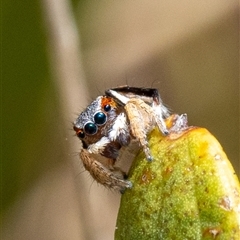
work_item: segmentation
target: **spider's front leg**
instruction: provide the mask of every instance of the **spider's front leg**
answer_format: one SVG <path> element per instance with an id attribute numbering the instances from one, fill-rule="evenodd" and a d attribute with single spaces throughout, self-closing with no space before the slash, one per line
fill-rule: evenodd
<path id="1" fill-rule="evenodd" d="M 157 125 L 159 129 L 164 135 L 168 135 L 168 130 L 163 119 L 161 115 L 158 114 L 153 107 L 152 107 L 147 104 L 142 100 L 138 98 L 132 98 L 127 101 L 127 102 L 124 107 L 129 118 L 131 131 L 133 135 L 140 143 L 142 147 L 148 161 L 152 161 L 152 156 L 149 149 L 148 144 L 147 135 L 149 132 L 153 127 L 153 126 Z"/>
<path id="2" fill-rule="evenodd" d="M 152 157 L 148 145 L 147 135 L 152 128 L 157 125 L 160 131 L 166 136 L 169 132 L 163 119 L 169 115 L 167 108 L 163 105 L 159 94 L 156 89 L 146 88 L 147 89 L 124 86 L 118 88 L 106 90 L 106 94 L 114 98 L 120 105 L 124 106 L 125 111 L 127 116 L 129 120 L 129 124 L 131 131 L 132 135 L 139 141 L 145 153 L 147 160 L 151 161 Z"/>
<path id="3" fill-rule="evenodd" d="M 119 190 L 122 194 L 126 188 L 131 188 L 132 186 L 131 182 L 124 179 L 124 174 L 120 169 L 113 167 L 112 169 L 108 168 L 94 158 L 86 149 L 82 149 L 80 152 L 80 157 L 82 160 L 83 164 L 85 168 L 96 181 L 101 184 L 112 189 Z"/>
<path id="4" fill-rule="evenodd" d="M 111 158 L 107 158 L 107 162 L 105 165 L 100 162 L 96 159 L 95 159 L 93 154 L 100 154 L 106 157 L 110 157 L 115 156 L 114 151 L 115 153 L 114 147 L 111 147 L 112 142 L 109 138 L 104 136 L 99 141 L 88 146 L 87 150 L 83 149 L 81 150 L 80 154 L 83 164 L 85 168 L 91 175 L 96 181 L 107 187 L 123 192 L 127 188 L 131 188 L 132 186 L 131 182 L 125 180 L 127 176 L 125 172 L 124 172 L 119 168 L 114 166 L 115 160 Z M 110 152 L 111 155 L 109 156 L 107 154 L 105 151 Z M 121 133 L 120 129 L 117 133 Z"/>

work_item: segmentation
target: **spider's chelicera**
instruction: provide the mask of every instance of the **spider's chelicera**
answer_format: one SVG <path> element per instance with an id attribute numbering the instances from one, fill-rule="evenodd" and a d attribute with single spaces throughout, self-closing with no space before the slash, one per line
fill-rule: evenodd
<path id="1" fill-rule="evenodd" d="M 147 134 L 157 125 L 162 134 L 167 135 L 168 131 L 165 124 L 164 119 L 169 116 L 167 108 L 163 105 L 157 89 L 147 88 L 138 88 L 125 86 L 113 88 L 106 91 L 105 95 L 97 97 L 78 117 L 75 121 L 73 128 L 81 141 L 82 141 L 83 147 L 79 153 L 85 167 L 96 181 L 106 186 L 123 192 L 127 188 L 132 188 L 131 182 L 127 180 L 127 174 L 114 165 L 118 158 L 120 149 L 124 146 L 128 146 L 132 140 L 137 140 L 142 148 L 148 161 L 152 161 L 152 158 L 147 139 Z M 108 159 L 107 164 L 102 163 L 95 158 L 94 154 L 99 154 Z"/>

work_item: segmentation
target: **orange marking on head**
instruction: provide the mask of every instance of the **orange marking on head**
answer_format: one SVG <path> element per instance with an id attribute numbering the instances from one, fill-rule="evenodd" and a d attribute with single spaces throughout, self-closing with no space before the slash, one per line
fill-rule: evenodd
<path id="1" fill-rule="evenodd" d="M 116 103 L 113 98 L 105 96 L 102 97 L 101 106 L 102 108 L 107 105 L 109 105 L 114 108 L 116 107 Z"/>

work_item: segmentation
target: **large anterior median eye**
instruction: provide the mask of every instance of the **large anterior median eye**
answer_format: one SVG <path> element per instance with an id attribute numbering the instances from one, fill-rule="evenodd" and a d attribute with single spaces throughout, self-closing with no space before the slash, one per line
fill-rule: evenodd
<path id="1" fill-rule="evenodd" d="M 92 135 L 96 133 L 97 132 L 97 128 L 96 124 L 95 124 L 92 122 L 87 122 L 84 127 L 85 134 L 86 133 L 90 135 Z"/>
<path id="2" fill-rule="evenodd" d="M 103 125 L 106 121 L 107 119 L 106 115 L 102 112 L 97 112 L 96 114 L 95 112 L 94 118 L 94 122 L 99 125 Z"/>

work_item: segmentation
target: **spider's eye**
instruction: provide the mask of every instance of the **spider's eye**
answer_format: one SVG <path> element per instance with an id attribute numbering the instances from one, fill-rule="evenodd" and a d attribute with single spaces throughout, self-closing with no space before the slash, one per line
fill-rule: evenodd
<path id="1" fill-rule="evenodd" d="M 96 133 L 97 131 L 97 127 L 93 122 L 89 122 L 85 124 L 84 129 L 84 130 L 87 134 L 92 135 Z"/>
<path id="2" fill-rule="evenodd" d="M 105 123 L 107 119 L 106 115 L 102 112 L 97 112 L 94 116 L 94 122 L 99 125 L 101 125 Z"/>
<path id="3" fill-rule="evenodd" d="M 83 131 L 79 131 L 77 134 L 78 137 L 80 138 L 84 138 L 85 136 L 84 132 Z"/>
<path id="4" fill-rule="evenodd" d="M 82 129 L 77 128 L 79 127 L 73 126 L 74 131 L 75 131 L 77 136 L 80 138 L 84 138 L 85 136 L 85 135 Z"/>
<path id="5" fill-rule="evenodd" d="M 103 107 L 106 112 L 110 111 L 111 110 L 111 106 L 108 104 Z"/>

